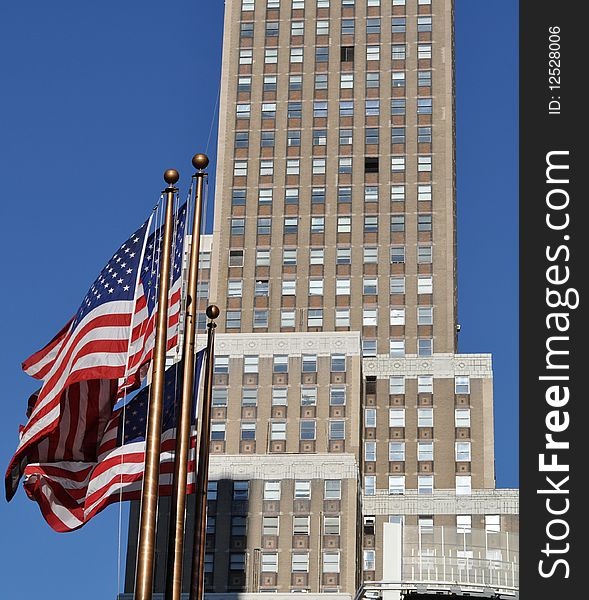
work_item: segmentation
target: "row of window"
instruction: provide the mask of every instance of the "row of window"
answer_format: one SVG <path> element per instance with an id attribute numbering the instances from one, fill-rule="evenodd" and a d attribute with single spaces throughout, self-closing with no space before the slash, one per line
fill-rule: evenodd
<path id="1" fill-rule="evenodd" d="M 282 0 L 282 6 L 290 7 L 293 10 L 305 10 L 305 0 Z M 281 0 L 257 0 L 257 3 L 258 7 L 264 5 L 267 10 L 274 9 L 280 9 L 281 5 Z M 241 5 L 242 12 L 255 11 L 256 0 L 246 0 L 242 0 Z M 330 0 L 306 0 L 307 6 L 313 4 L 318 8 L 330 8 Z M 334 4 L 338 4 L 342 7 L 355 7 L 355 0 L 331 0 Z M 366 0 L 367 7 L 380 7 L 382 0 Z M 391 0 L 392 6 L 406 6 L 406 0 Z M 432 0 L 416 0 L 416 4 L 420 6 L 432 5 Z"/>
<path id="2" fill-rule="evenodd" d="M 300 402 L 301 406 L 316 406 L 318 398 L 318 390 L 316 386 L 311 386 L 305 385 L 300 388 Z M 334 385 L 329 387 L 329 406 L 344 406 L 346 403 L 346 390 L 345 386 Z M 271 393 L 271 400 L 272 406 L 287 406 L 288 391 L 287 387 L 273 386 Z M 257 406 L 258 402 L 258 388 L 254 387 L 243 387 L 241 397 L 241 405 L 252 407 Z M 228 406 L 228 388 L 222 387 L 214 387 L 212 394 L 212 402 L 213 406 L 220 408 Z"/>
<path id="3" fill-rule="evenodd" d="M 395 375 L 389 377 L 389 393 L 392 395 L 400 395 L 405 394 L 405 388 L 406 378 L 403 376 L 393 376 Z M 420 393 L 432 394 L 434 378 L 430 375 L 417 375 L 417 392 Z M 454 377 L 455 385 L 455 394 L 470 394 L 470 376 L 461 376 Z"/>
<path id="4" fill-rule="evenodd" d="M 312 146 L 325 146 L 327 143 L 327 129 L 314 129 L 312 133 Z M 275 130 L 265 130 L 260 132 L 260 143 L 261 147 L 274 147 L 275 143 Z M 369 127 L 365 129 L 365 145 L 378 145 L 380 132 L 379 128 Z M 391 143 L 404 145 L 406 140 L 405 131 L 405 127 L 393 127 L 391 130 Z M 237 131 L 235 135 L 235 148 L 239 148 L 244 149 L 249 147 L 249 131 Z M 299 147 L 301 144 L 301 130 L 287 130 L 287 147 Z M 418 134 L 417 139 L 418 143 L 431 143 L 432 139 L 432 126 L 417 128 Z M 339 140 L 340 146 L 347 145 L 352 145 L 353 129 L 340 129 Z"/>
<path id="5" fill-rule="evenodd" d="M 401 462 L 406 461 L 405 442 L 391 441 L 388 444 L 388 460 Z M 434 461 L 434 442 L 417 441 L 417 461 Z M 455 462 L 471 462 L 471 441 L 462 442 L 455 442 Z M 377 460 L 377 441 L 366 441 L 364 444 L 364 460 L 368 462 L 373 462 Z"/>
<path id="6" fill-rule="evenodd" d="M 381 115 L 381 104 L 380 99 L 365 99 L 364 104 L 364 113 L 365 117 L 377 116 Z M 263 102 L 260 106 L 261 120 L 276 120 L 277 102 Z M 314 100 L 312 114 L 313 118 L 328 118 L 329 100 Z M 433 111 L 433 98 L 417 98 L 416 105 L 416 111 L 418 115 L 431 115 Z M 288 101 L 287 106 L 287 111 L 286 115 L 288 119 L 301 119 L 303 112 L 303 103 L 299 101 Z M 339 117 L 354 117 L 355 100 L 342 100 L 338 102 Z M 406 115 L 406 98 L 392 98 L 391 103 L 391 115 Z M 235 110 L 236 119 L 250 119 L 252 111 L 252 103 L 237 103 Z"/>
<path id="7" fill-rule="evenodd" d="M 299 423 L 299 439 L 302 441 L 313 441 L 317 439 L 317 421 L 314 419 L 301 419 Z M 345 440 L 345 420 L 327 420 L 327 431 L 329 440 Z M 270 440 L 275 441 L 286 440 L 286 434 L 287 422 L 270 422 Z M 211 435 L 210 439 L 213 441 L 226 441 L 226 422 L 211 422 Z M 241 440 L 256 440 L 256 422 L 242 422 L 240 430 Z"/>
<path id="8" fill-rule="evenodd" d="M 460 428 L 470 428 L 471 424 L 471 417 L 470 408 L 457 408 L 455 411 L 455 427 Z M 405 417 L 406 413 L 404 408 L 389 408 L 389 427 L 405 427 Z M 433 408 L 417 408 L 417 421 L 418 427 L 433 427 Z M 364 408 L 364 426 L 367 428 L 375 428 L 377 425 L 377 408 Z M 400 442 L 403 446 L 403 455 L 404 453 L 404 442 Z M 432 460 L 424 458 L 418 460 Z M 403 459 L 389 459 L 392 460 L 405 460 Z M 425 444 L 432 442 L 421 442 Z"/>
<path id="9" fill-rule="evenodd" d="M 258 188 L 257 193 L 257 202 L 259 206 L 271 206 L 273 202 L 273 188 Z M 365 203 L 379 202 L 379 187 L 374 185 L 363 185 L 363 199 Z M 286 187 L 284 193 L 284 205 L 299 205 L 300 191 L 298 187 Z M 432 184 L 418 184 L 416 188 L 417 200 L 427 202 L 432 201 Z M 348 204 L 352 202 L 352 186 L 338 186 L 336 199 L 339 204 Z M 391 202 L 404 202 L 406 198 L 406 185 L 391 185 L 390 198 Z M 231 202 L 233 207 L 240 206 L 245 206 L 247 193 L 245 188 L 234 188 L 232 193 Z M 312 187 L 311 192 L 311 204 L 325 204 L 327 195 L 325 187 Z"/>
<path id="10" fill-rule="evenodd" d="M 352 248 L 347 246 L 338 246 L 335 250 L 336 254 L 335 259 L 335 265 L 352 265 Z M 256 248 L 255 255 L 255 267 L 270 267 L 271 248 Z M 417 247 L 417 260 L 418 264 L 432 264 L 433 247 L 421 245 Z M 405 246 L 392 246 L 390 249 L 390 264 L 401 264 L 406 262 L 406 257 Z M 230 249 L 228 267 L 244 267 L 244 249 Z M 297 266 L 297 249 L 291 248 L 284 248 L 282 251 L 282 266 Z M 378 247 L 365 247 L 363 251 L 364 264 L 378 262 Z"/>
<path id="11" fill-rule="evenodd" d="M 406 475 L 388 475 L 388 493 L 391 495 L 401 495 L 406 493 Z M 434 493 L 434 475 L 417 475 L 417 494 L 430 495 Z M 470 475 L 463 475 L 465 476 L 456 475 L 455 480 L 455 493 L 458 495 L 468 495 L 472 493 L 472 479 Z M 376 475 L 366 475 L 364 478 L 364 488 L 363 493 L 367 496 L 372 496 L 376 495 Z"/>
<path id="12" fill-rule="evenodd" d="M 323 481 L 323 500 L 341 500 L 342 483 L 340 479 L 328 479 Z M 270 480 L 264 481 L 263 488 L 263 500 L 272 501 L 279 501 L 281 497 L 282 482 L 279 480 Z M 249 499 L 250 486 L 248 481 L 233 481 L 232 499 L 235 501 L 244 501 Z M 310 480 L 294 480 L 294 499 L 310 499 L 312 488 Z M 207 490 L 207 499 L 212 501 L 217 500 L 218 494 L 218 481 L 209 480 Z"/>

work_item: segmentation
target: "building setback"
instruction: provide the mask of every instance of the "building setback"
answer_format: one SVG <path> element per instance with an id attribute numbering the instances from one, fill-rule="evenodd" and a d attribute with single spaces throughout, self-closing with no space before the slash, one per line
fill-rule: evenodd
<path id="1" fill-rule="evenodd" d="M 449 0 L 226 0 L 214 226 L 209 299 L 220 307 L 214 384 L 205 586 L 208 593 L 304 592 L 352 597 L 365 582 L 391 580 L 394 544 L 385 540 L 393 529 L 387 524 L 403 524 L 399 579 L 417 581 L 477 579 L 472 561 L 493 581 L 493 561 L 512 572 L 494 587 L 516 588 L 518 505 L 516 490 L 495 490 L 492 371 L 490 354 L 457 354 L 457 320 L 453 2 Z M 165 542 L 158 547 L 156 591 L 163 591 Z M 126 591 L 132 592 L 135 546 L 129 546 Z M 132 513 L 130 541 L 136 531 L 136 506 Z"/>

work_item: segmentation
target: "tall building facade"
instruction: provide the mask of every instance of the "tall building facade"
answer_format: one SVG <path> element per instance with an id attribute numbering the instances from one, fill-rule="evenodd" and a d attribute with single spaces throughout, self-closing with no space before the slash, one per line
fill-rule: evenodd
<path id="1" fill-rule="evenodd" d="M 416 589 L 426 581 L 472 582 L 513 592 L 517 586 L 517 492 L 495 489 L 491 355 L 457 354 L 454 54 L 452 0 L 226 0 L 210 300 L 220 307 L 213 401 L 205 590 L 216 595 L 305 592 L 350 597 L 374 581 L 376 594 L 387 594 L 386 582 L 410 582 Z"/>

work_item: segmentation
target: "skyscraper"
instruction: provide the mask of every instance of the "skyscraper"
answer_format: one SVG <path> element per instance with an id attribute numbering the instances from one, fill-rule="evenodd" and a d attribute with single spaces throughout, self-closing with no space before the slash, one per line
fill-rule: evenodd
<path id="1" fill-rule="evenodd" d="M 226 0 L 210 300 L 221 308 L 217 341 L 212 426 L 206 576 L 207 592 L 300 592 L 353 595 L 368 581 L 412 581 L 416 589 L 426 581 L 465 582 L 509 590 L 517 586 L 517 491 L 495 489 L 491 356 L 457 354 L 457 321 L 453 0 Z"/>

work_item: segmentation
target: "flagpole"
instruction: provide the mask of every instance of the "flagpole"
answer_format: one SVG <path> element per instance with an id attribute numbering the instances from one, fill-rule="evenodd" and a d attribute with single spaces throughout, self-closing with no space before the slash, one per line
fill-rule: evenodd
<path id="1" fill-rule="evenodd" d="M 212 399 L 212 390 L 214 359 L 214 343 L 216 323 L 214 321 L 219 315 L 219 308 L 213 304 L 206 308 L 206 315 L 210 320 L 207 325 L 208 330 L 206 355 L 207 359 L 201 418 L 196 489 L 195 533 L 193 550 L 189 600 L 202 600 L 204 587 L 204 560 L 206 536 L 206 519 L 207 497 L 210 433 L 210 419 Z"/>
<path id="2" fill-rule="evenodd" d="M 165 205 L 165 218 L 164 235 L 161 249 L 158 306 L 156 320 L 156 335 L 153 359 L 153 371 L 150 395 L 145 450 L 145 466 L 142 493 L 135 590 L 135 600 L 151 600 L 153 588 L 153 574 L 156 520 L 158 498 L 161 436 L 161 424 L 162 420 L 168 321 L 168 301 L 170 278 L 170 262 L 173 227 L 173 212 L 174 196 L 178 190 L 174 185 L 179 179 L 179 172 L 170 168 L 164 174 L 164 179 L 168 186 L 164 191 L 166 196 Z"/>
<path id="3" fill-rule="evenodd" d="M 187 299 L 185 315 L 183 354 L 184 364 L 182 390 L 179 400 L 179 414 L 177 426 L 176 442 L 168 541 L 165 595 L 166 600 L 181 600 L 186 497 L 187 479 L 193 397 L 195 344 L 197 304 L 196 300 L 199 269 L 199 261 L 204 180 L 207 175 L 204 171 L 210 161 L 205 154 L 196 154 L 191 161 L 197 172 L 192 176 L 196 181 L 196 190 L 190 256 L 188 272 Z"/>

